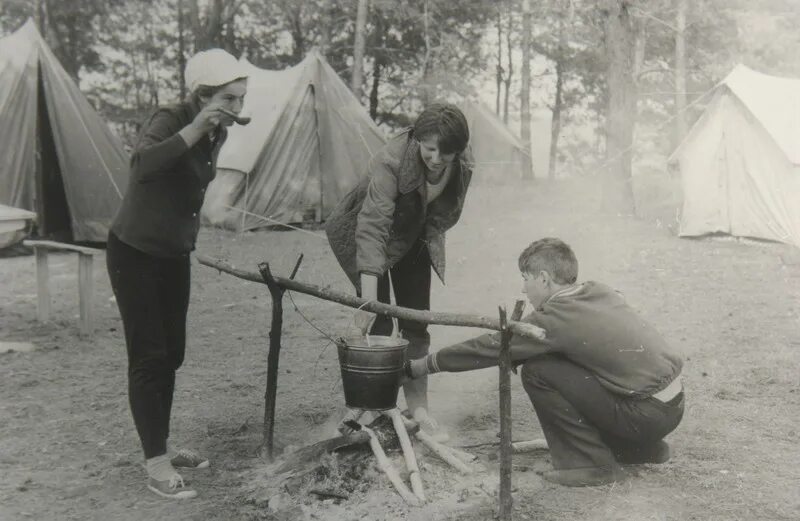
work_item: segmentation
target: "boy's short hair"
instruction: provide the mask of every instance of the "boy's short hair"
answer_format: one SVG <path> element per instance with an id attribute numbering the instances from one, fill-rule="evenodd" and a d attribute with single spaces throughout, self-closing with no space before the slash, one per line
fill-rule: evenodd
<path id="1" fill-rule="evenodd" d="M 419 140 L 431 136 L 438 136 L 438 143 L 440 151 L 445 154 L 462 152 L 466 149 L 469 139 L 469 130 L 466 118 L 460 109 L 453 104 L 445 103 L 434 103 L 425 108 L 415 121 L 413 127 L 414 136 Z"/>
<path id="2" fill-rule="evenodd" d="M 554 281 L 559 284 L 572 284 L 576 282 L 578 273 L 578 261 L 570 246 L 558 238 L 545 238 L 532 242 L 520 255 L 518 261 L 520 272 L 536 275 L 542 271 L 548 272 Z"/>

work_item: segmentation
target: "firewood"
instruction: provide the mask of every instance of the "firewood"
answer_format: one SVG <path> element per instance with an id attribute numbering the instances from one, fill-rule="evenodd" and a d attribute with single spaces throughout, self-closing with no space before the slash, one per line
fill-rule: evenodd
<path id="1" fill-rule="evenodd" d="M 422 502 L 426 501 L 424 490 L 415 454 L 400 412 L 397 408 L 391 410 L 387 413 L 392 420 L 396 432 L 403 452 L 413 492 Z"/>
<path id="2" fill-rule="evenodd" d="M 355 432 L 354 434 L 327 439 L 299 449 L 287 455 L 286 459 L 276 467 L 275 473 L 280 474 L 288 472 L 299 472 L 311 466 L 317 466 L 321 457 L 324 455 L 343 449 L 362 445 L 366 445 L 369 441 L 369 435 L 364 432 Z"/>
<path id="3" fill-rule="evenodd" d="M 467 466 L 456 454 L 456 449 L 447 446 L 436 441 L 429 435 L 420 429 L 416 432 L 415 437 L 424 445 L 441 459 L 455 468 L 460 472 L 464 474 L 468 474 L 472 473 L 472 469 Z M 400 414 L 401 421 L 402 420 L 406 428 L 412 428 L 416 423 Z M 471 455 L 462 451 L 457 451 L 473 459 L 476 459 Z"/>
<path id="4" fill-rule="evenodd" d="M 512 448 L 514 453 L 520 453 L 529 452 L 537 450 L 548 450 L 548 445 L 546 439 L 534 439 L 532 440 L 516 442 L 512 443 Z"/>
<path id="5" fill-rule="evenodd" d="M 362 430 L 366 432 L 370 438 L 370 446 L 374 454 L 378 461 L 380 467 L 403 499 L 409 504 L 413 506 L 420 506 L 420 500 L 409 490 L 400 477 L 397 471 L 388 459 L 380 444 L 376 435 L 369 427 L 361 426 Z"/>
<path id="6" fill-rule="evenodd" d="M 323 499 L 335 499 L 346 500 L 350 497 L 347 495 L 332 491 L 323 490 L 317 489 L 310 489 L 309 493 L 317 496 Z"/>

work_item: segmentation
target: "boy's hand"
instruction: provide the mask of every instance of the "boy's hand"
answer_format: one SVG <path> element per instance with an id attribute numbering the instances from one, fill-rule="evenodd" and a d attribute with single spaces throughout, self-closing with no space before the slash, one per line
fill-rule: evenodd
<path id="1" fill-rule="evenodd" d="M 401 379 L 401 383 L 403 383 L 429 374 L 429 369 L 426 360 L 427 356 L 419 359 L 405 361 L 403 368 L 403 376 Z"/>
<path id="2" fill-rule="evenodd" d="M 519 322 L 518 327 L 524 332 L 525 336 L 529 336 L 543 341 L 546 337 L 546 330 L 535 325 L 523 322 Z"/>

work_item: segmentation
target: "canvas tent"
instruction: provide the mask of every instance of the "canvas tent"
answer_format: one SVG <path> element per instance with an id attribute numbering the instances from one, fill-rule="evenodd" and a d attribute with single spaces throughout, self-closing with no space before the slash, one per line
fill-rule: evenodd
<path id="1" fill-rule="evenodd" d="M 110 225 L 126 186 L 127 172 L 127 158 L 122 146 L 92 107 L 46 45 L 31 20 L 14 33 L 0 39 L 0 204 L 37 212 L 38 234 L 64 240 L 104 242 Z"/>
<path id="2" fill-rule="evenodd" d="M 525 150 L 521 140 L 489 109 L 477 102 L 466 102 L 463 106 L 463 111 L 467 119 L 470 131 L 470 140 L 475 166 L 473 179 L 476 181 L 487 180 L 494 182 L 505 179 L 512 180 L 519 180 L 522 176 Z"/>
<path id="3" fill-rule="evenodd" d="M 684 198 L 680 229 L 681 236 L 696 236 L 718 232 L 738 236 L 773 240 L 800 246 L 800 80 L 767 76 L 739 64 L 716 88 L 706 110 L 670 158 L 669 163 L 680 170 Z"/>
<path id="4" fill-rule="evenodd" d="M 217 163 L 217 175 L 208 188 L 202 214 L 206 222 L 232 229 L 240 230 L 273 224 L 325 219 L 338 201 L 358 183 L 372 154 L 384 143 L 384 137 L 364 108 L 318 52 L 312 51 L 300 64 L 282 71 L 262 70 L 248 63 L 251 72 L 243 112 L 253 119 L 248 126 L 231 126 L 228 139 L 221 149 Z"/>

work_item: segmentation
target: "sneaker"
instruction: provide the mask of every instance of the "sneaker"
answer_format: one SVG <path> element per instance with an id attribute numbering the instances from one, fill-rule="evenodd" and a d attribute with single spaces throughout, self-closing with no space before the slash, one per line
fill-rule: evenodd
<path id="1" fill-rule="evenodd" d="M 154 478 L 150 478 L 147 486 L 149 490 L 164 498 L 181 499 L 191 499 L 197 497 L 197 492 L 188 486 L 180 475 L 176 473 L 170 478 L 166 480 L 158 480 Z"/>
<path id="2" fill-rule="evenodd" d="M 430 436 L 435 441 L 442 443 L 446 442 L 450 439 L 449 435 L 439 424 L 435 419 L 428 415 L 427 410 L 419 406 L 413 413 L 413 418 L 419 425 L 421 430 Z"/>
<path id="3" fill-rule="evenodd" d="M 192 451 L 184 449 L 180 449 L 170 460 L 173 467 L 180 468 L 188 468 L 201 469 L 208 468 L 210 464 L 209 460 L 202 457 Z"/>

